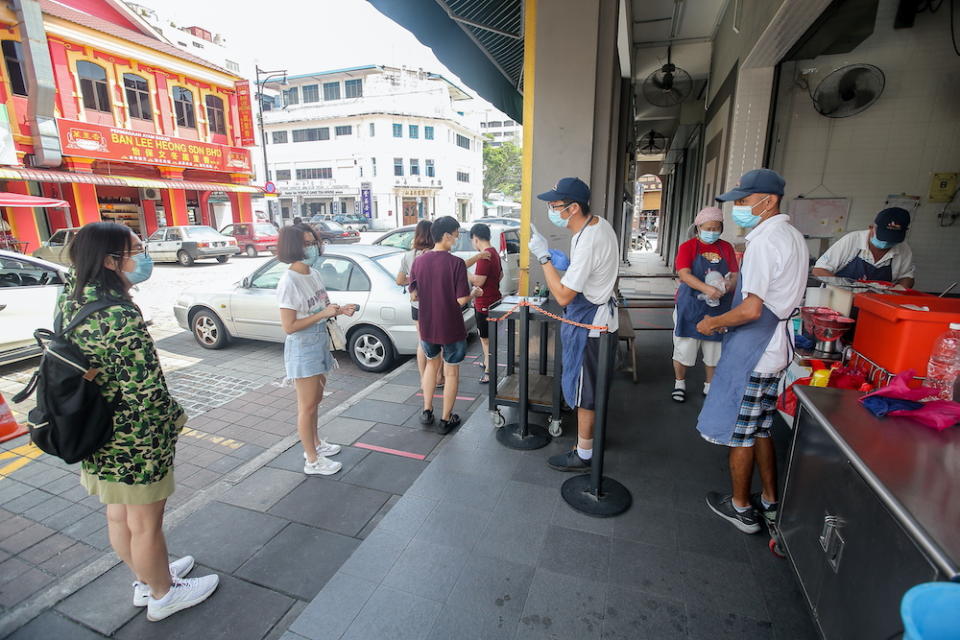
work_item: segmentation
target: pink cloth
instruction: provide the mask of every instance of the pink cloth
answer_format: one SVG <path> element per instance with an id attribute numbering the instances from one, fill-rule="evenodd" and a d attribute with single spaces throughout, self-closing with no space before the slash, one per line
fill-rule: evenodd
<path id="1" fill-rule="evenodd" d="M 938 390 L 925 387 L 911 389 L 907 384 L 913 377 L 915 373 L 912 369 L 898 374 L 887 386 L 865 395 L 861 400 L 875 395 L 924 403 L 922 407 L 914 410 L 899 410 L 891 411 L 886 415 L 907 417 L 937 430 L 943 430 L 957 423 L 960 419 L 960 403 L 945 400 L 929 399 L 936 396 Z"/>
<path id="2" fill-rule="evenodd" d="M 717 207 L 703 207 L 695 217 L 694 224 L 699 227 L 701 225 L 708 222 L 723 222 L 723 213 L 721 209 Z"/>

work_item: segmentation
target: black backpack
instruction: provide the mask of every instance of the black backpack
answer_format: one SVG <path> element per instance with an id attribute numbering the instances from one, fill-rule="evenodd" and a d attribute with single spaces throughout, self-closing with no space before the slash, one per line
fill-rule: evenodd
<path id="1" fill-rule="evenodd" d="M 71 463 L 83 460 L 106 444 L 113 437 L 113 416 L 116 402 L 105 398 L 99 385 L 94 381 L 99 370 L 91 367 L 87 358 L 77 346 L 68 340 L 67 335 L 92 314 L 113 306 L 134 306 L 129 301 L 115 299 L 101 299 L 83 305 L 66 328 L 61 329 L 61 317 L 57 315 L 54 331 L 39 328 L 34 335 L 43 352 L 39 367 L 25 388 L 11 399 L 18 404 L 37 390 L 37 406 L 29 412 L 27 424 L 32 442 L 43 451 Z"/>

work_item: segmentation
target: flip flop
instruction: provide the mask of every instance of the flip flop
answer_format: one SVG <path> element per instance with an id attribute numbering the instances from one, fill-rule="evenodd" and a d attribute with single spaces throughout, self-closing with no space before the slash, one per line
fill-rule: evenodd
<path id="1" fill-rule="evenodd" d="M 489 382 L 489 373 L 485 371 L 484 372 L 480 378 L 479 383 L 482 384 L 488 384 Z"/>
<path id="2" fill-rule="evenodd" d="M 671 395 L 672 399 L 676 402 L 681 403 L 685 402 L 686 394 L 684 389 L 679 388 L 675 388 Z"/>

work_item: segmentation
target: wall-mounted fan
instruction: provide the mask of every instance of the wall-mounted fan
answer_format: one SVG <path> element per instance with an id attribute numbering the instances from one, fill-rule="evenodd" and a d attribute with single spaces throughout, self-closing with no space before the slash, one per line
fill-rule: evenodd
<path id="1" fill-rule="evenodd" d="M 822 115 L 833 118 L 842 118 L 852 116 L 869 108 L 882 94 L 885 84 L 885 76 L 878 67 L 868 64 L 853 64 L 837 69 L 826 76 L 811 93 L 811 98 L 816 109 Z"/>
<path id="2" fill-rule="evenodd" d="M 668 138 L 664 135 L 651 129 L 649 132 L 639 137 L 636 144 L 638 153 L 645 155 L 657 155 L 665 152 L 668 144 Z"/>
<path id="3" fill-rule="evenodd" d="M 692 88 L 692 81 L 689 73 L 673 64 L 671 60 L 671 48 L 668 47 L 667 63 L 649 75 L 643 82 L 642 91 L 644 98 L 652 105 L 662 107 L 671 107 L 679 104 L 690 95 Z"/>

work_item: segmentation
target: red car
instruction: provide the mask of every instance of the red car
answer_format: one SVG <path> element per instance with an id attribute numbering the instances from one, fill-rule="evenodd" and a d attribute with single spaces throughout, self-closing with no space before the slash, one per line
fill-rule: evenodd
<path id="1" fill-rule="evenodd" d="M 278 238 L 278 231 L 272 224 L 264 222 L 256 222 L 254 223 L 239 223 L 228 225 L 220 230 L 221 234 L 234 237 L 240 250 L 250 257 L 257 257 L 260 252 L 276 253 Z"/>

